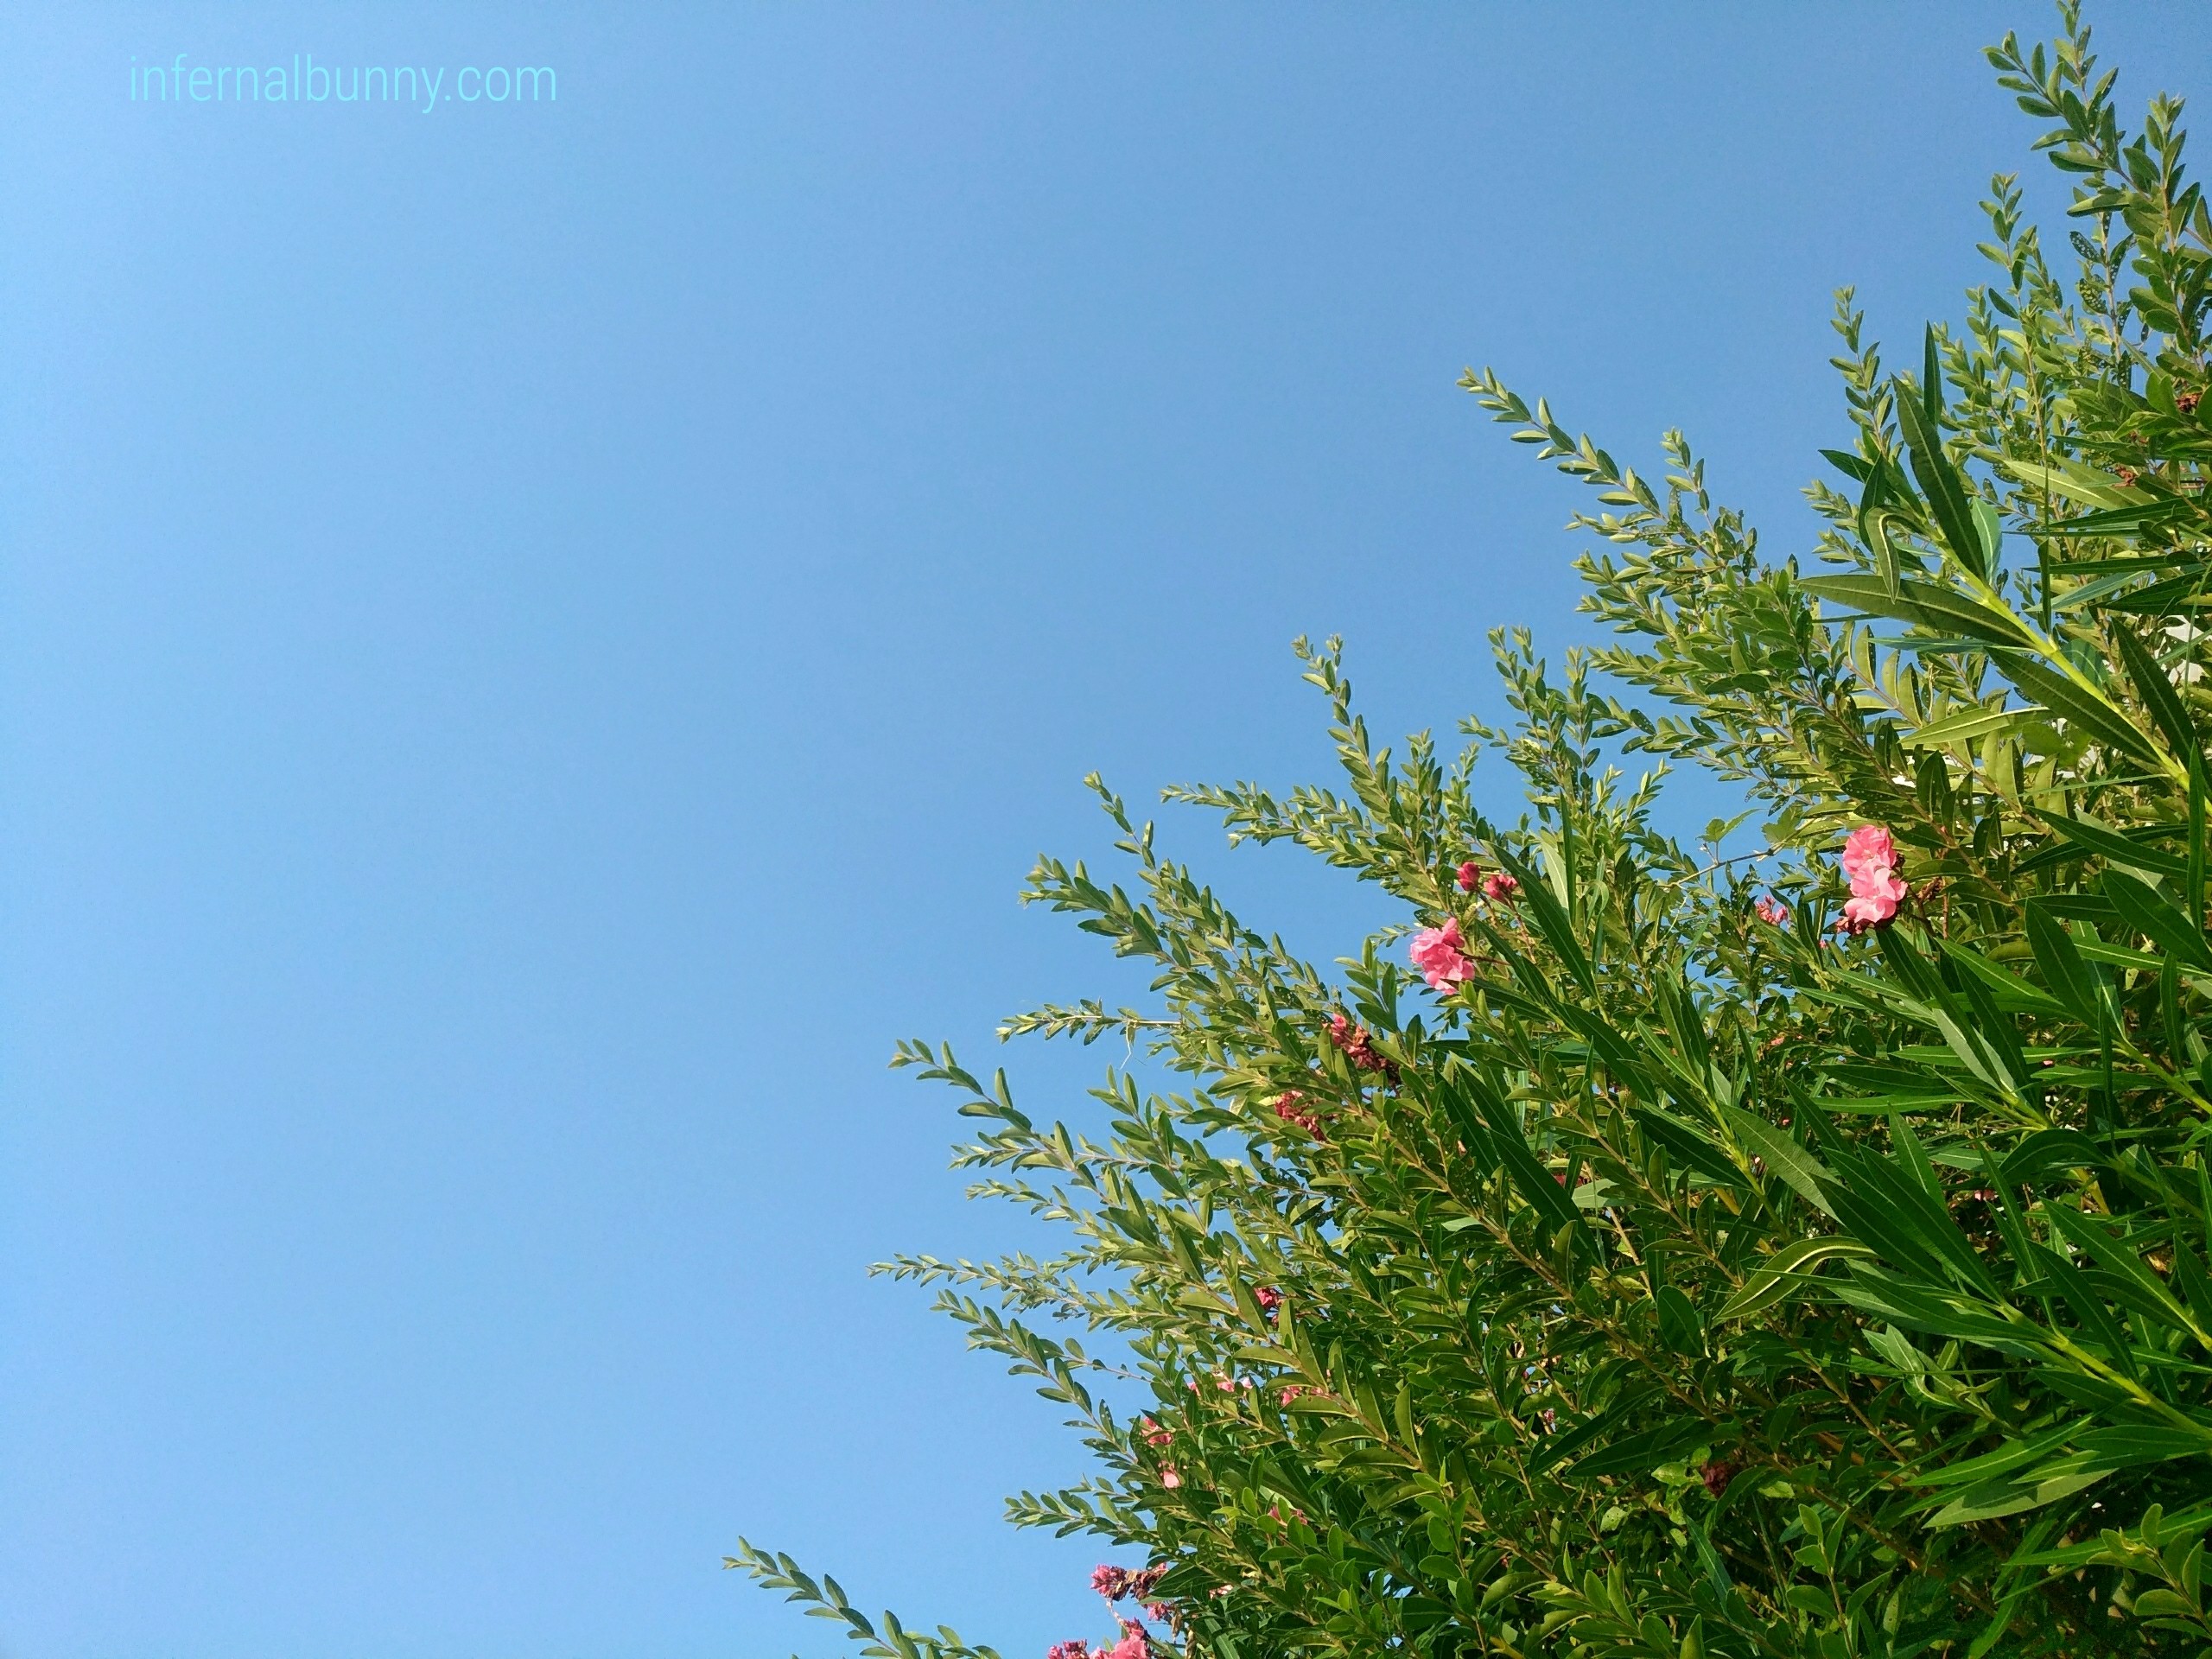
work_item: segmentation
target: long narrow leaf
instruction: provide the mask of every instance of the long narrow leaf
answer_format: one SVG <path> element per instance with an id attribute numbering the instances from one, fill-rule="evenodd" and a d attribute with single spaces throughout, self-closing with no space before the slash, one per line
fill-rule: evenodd
<path id="1" fill-rule="evenodd" d="M 1723 1104 L 1720 1109 L 1726 1124 L 1739 1143 L 1762 1160 L 1768 1170 L 1790 1185 L 1808 1203 L 1832 1217 L 1835 1215 L 1822 1184 L 1834 1181 L 1833 1173 L 1785 1131 L 1737 1107 Z"/>
<path id="2" fill-rule="evenodd" d="M 2062 716 L 2093 741 L 2153 765 L 2164 766 L 2167 760 L 2157 744 L 2116 705 L 2050 668 L 2025 652 L 2012 650 L 1993 651 L 1992 661 L 2022 692 L 2055 715 Z"/>
<path id="3" fill-rule="evenodd" d="M 2018 619 L 1950 588 L 1924 581 L 1904 579 L 1895 594 L 1877 577 L 1842 575 L 1804 579 L 1801 585 L 1821 598 L 1833 600 L 1867 613 L 1909 622 L 1942 634 L 1957 633 L 1989 646 L 2033 649 L 2036 639 Z"/>

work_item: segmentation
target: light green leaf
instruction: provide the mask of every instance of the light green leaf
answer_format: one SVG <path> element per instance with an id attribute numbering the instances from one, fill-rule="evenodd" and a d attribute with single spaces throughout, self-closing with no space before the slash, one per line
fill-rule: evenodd
<path id="1" fill-rule="evenodd" d="M 1731 1132 L 1743 1147 L 1762 1160 L 1769 1171 L 1786 1182 L 1811 1205 L 1833 1218 L 1834 1214 L 1821 1183 L 1834 1180 L 1834 1175 L 1787 1132 L 1740 1109 L 1724 1104 L 1719 1109 Z"/>

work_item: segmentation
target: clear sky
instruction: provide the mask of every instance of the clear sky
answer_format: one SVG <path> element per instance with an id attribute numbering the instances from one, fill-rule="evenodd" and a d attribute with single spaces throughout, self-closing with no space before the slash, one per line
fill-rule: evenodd
<path id="1" fill-rule="evenodd" d="M 2039 6 L 1050 4 L 163 6 L 16 3 L 0 24 L 0 1655 L 8 1659 L 550 1659 L 835 1651 L 836 1636 L 718 1569 L 741 1531 L 836 1573 L 857 1599 L 1029 1655 L 1103 1624 L 1083 1577 L 1097 1550 L 1004 1529 L 1000 1495 L 1080 1472 L 1055 1414 L 865 1264 L 899 1249 L 963 1254 L 1037 1240 L 944 1172 L 950 1101 L 885 1071 L 894 1038 L 941 1036 L 990 1061 L 995 1019 L 1032 1001 L 1128 991 L 1132 976 L 1014 893 L 1034 853 L 1111 857 L 1078 779 L 1095 766 L 1136 800 L 1177 779 L 1318 778 L 1329 752 L 1288 640 L 1338 630 L 1381 731 L 1497 714 L 1483 633 L 1510 620 L 1573 640 L 1573 490 L 1491 428 L 1453 379 L 1485 362 L 1639 465 L 1679 423 L 1783 551 L 1808 533 L 1796 492 L 1838 432 L 1827 296 L 1853 281 L 1897 361 L 1979 273 L 1977 200 L 1994 168 L 2041 168 L 1976 49 Z M 408 105 L 132 101 L 135 69 L 320 65 L 553 67 L 557 99 Z M 1259 925 L 1330 955 L 1386 912 L 1281 853 L 1224 852 L 1213 826 L 1179 817 L 1166 832 Z M 2103 6 L 2126 99 L 2204 81 L 2212 10 Z M 1032 1110 L 1076 1106 L 1104 1050 L 1008 1056 Z"/>

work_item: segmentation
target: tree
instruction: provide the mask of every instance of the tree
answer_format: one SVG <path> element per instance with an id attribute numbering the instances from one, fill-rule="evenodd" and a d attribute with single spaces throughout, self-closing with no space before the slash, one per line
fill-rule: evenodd
<path id="1" fill-rule="evenodd" d="M 2131 136 L 2072 3 L 2054 45 L 1991 48 L 1999 83 L 2046 128 L 2035 145 L 2075 181 L 2063 281 L 2010 175 L 1991 188 L 1991 278 L 1906 372 L 1886 371 L 1846 289 L 1835 315 L 1851 445 L 1827 452 L 1816 575 L 1767 557 L 1675 433 L 1657 479 L 1643 477 L 1483 372 L 1462 382 L 1485 410 L 1595 493 L 1585 607 L 1621 637 L 1550 673 L 1522 631 L 1493 637 L 1516 722 L 1445 759 L 1425 734 L 1394 760 L 1358 718 L 1336 642 L 1298 650 L 1329 709 L 1345 781 L 1278 797 L 1249 784 L 1167 791 L 1222 816 L 1234 841 L 1291 841 L 1403 903 L 1407 919 L 1328 972 L 1238 920 L 1100 785 L 1132 883 L 1045 859 L 1026 893 L 1156 969 L 1151 1010 L 1044 1007 L 1001 1034 L 1129 1039 L 1179 1081 L 1167 1094 L 1109 1072 L 1109 1139 L 1038 1124 L 944 1048 L 904 1044 L 894 1061 L 952 1086 L 984 1128 L 957 1160 L 1072 1236 L 1058 1258 L 887 1263 L 1076 1415 L 1099 1472 L 1074 1489 L 1012 1499 L 1011 1518 L 1146 1551 L 1142 1574 L 1101 1569 L 1101 1592 L 1153 1605 L 1112 1646 L 1250 1659 L 1297 1651 L 1640 1656 L 2182 1654 L 2212 1643 L 2202 1569 L 2212 1516 L 2212 940 L 2208 940 L 2202 611 L 2212 603 L 2205 342 L 2212 219 L 2183 168 L 2179 104 L 2161 97 Z M 1758 855 L 1703 860 L 1655 825 L 1660 767 L 1628 786 L 1615 753 L 1710 769 L 1765 820 Z M 842 1620 L 879 1659 L 962 1659 L 989 1650 L 873 1624 L 789 1560 L 747 1546 L 732 1564 Z M 1472 769 L 1491 750 L 1517 771 L 1527 805 L 1510 823 L 1479 805 Z M 1135 1358 L 1134 1382 L 1109 1385 L 1104 1363 L 1037 1316 L 1114 1333 Z"/>

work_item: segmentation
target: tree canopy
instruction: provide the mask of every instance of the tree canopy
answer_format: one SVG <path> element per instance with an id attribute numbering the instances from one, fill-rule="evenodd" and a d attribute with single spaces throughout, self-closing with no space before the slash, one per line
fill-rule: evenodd
<path id="1" fill-rule="evenodd" d="M 2072 3 L 2053 42 L 1987 54 L 2074 194 L 2063 238 L 2031 223 L 2014 176 L 1991 184 L 1986 280 L 1897 367 L 1885 364 L 1847 289 L 1834 315 L 1847 430 L 1807 494 L 1827 526 L 1805 557 L 1770 558 L 1677 432 L 1649 474 L 1626 466 L 1484 370 L 1461 382 L 1483 410 L 1592 491 L 1583 607 L 1618 638 L 1549 668 L 1524 630 L 1491 636 L 1514 721 L 1446 753 L 1425 734 L 1395 755 L 1370 736 L 1334 640 L 1298 649 L 1328 709 L 1343 778 L 1279 795 L 1249 784 L 1170 790 L 1245 841 L 1294 842 L 1402 909 L 1354 961 L 1313 964 L 1236 915 L 1102 784 L 1124 874 L 1042 860 L 1025 893 L 1154 970 L 1146 1007 L 1044 1007 L 1007 1022 L 1002 1036 L 1126 1037 L 1172 1088 L 1108 1071 L 1106 1139 L 1033 1119 L 944 1046 L 902 1044 L 893 1062 L 951 1087 L 980 1129 L 957 1160 L 1066 1235 L 1058 1256 L 888 1262 L 1075 1417 L 1096 1466 L 1078 1486 L 1011 1499 L 1011 1518 L 1144 1553 L 1144 1570 L 1100 1569 L 1103 1630 L 1053 1650 L 1227 1659 L 1389 1652 L 1611 1659 L 2199 1653 L 2212 1638 L 2202 1580 L 2212 1500 L 2212 943 L 2206 928 L 2205 610 L 2212 606 L 2206 344 L 2212 216 L 2183 169 L 2180 105 L 2161 96 L 2131 132 Z M 835 1583 L 748 1543 L 731 1563 L 845 1624 L 873 1659 L 968 1659 L 991 1650 L 864 1617 Z M 1658 827 L 1660 775 L 1688 766 L 1742 792 L 1758 849 L 1726 859 Z"/>

